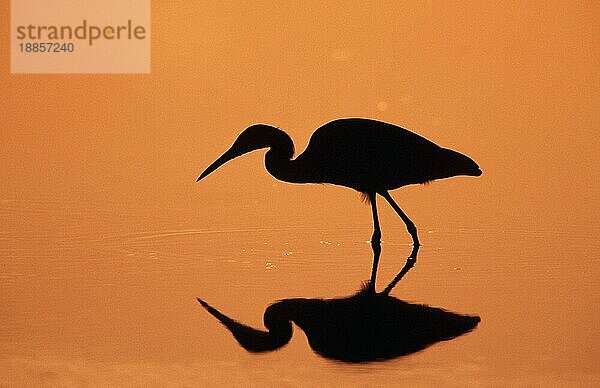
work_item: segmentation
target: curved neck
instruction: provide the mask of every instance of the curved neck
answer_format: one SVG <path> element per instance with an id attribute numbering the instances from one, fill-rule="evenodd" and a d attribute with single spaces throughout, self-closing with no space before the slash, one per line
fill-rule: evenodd
<path id="1" fill-rule="evenodd" d="M 269 144 L 270 149 L 265 156 L 265 166 L 268 172 L 277 179 L 287 182 L 294 183 L 308 183 L 307 179 L 301 167 L 296 161 L 291 159 L 294 154 L 294 145 L 292 139 L 284 132 L 274 127 Z"/>

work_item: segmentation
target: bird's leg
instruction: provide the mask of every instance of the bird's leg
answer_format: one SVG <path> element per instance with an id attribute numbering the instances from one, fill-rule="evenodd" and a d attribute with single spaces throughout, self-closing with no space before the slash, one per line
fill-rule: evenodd
<path id="1" fill-rule="evenodd" d="M 377 270 L 381 251 L 381 231 L 378 216 L 376 204 L 376 193 L 369 193 L 369 198 L 371 205 L 372 209 L 374 229 L 373 234 L 371 238 L 371 243 L 373 251 L 373 264 L 370 282 L 369 283 L 369 287 L 371 291 L 375 292 L 375 287 Z"/>
<path id="2" fill-rule="evenodd" d="M 388 202 L 406 225 L 407 229 L 413 240 L 413 246 L 412 251 L 405 264 L 399 273 L 381 294 L 387 295 L 410 269 L 415 265 L 420 245 L 417 232 L 417 229 L 415 225 L 396 203 L 387 191 L 380 193 Z"/>

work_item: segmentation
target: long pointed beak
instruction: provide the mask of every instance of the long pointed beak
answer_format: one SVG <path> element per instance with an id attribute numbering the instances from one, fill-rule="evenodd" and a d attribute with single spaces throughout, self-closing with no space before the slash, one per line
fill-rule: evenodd
<path id="1" fill-rule="evenodd" d="M 196 182 L 198 182 L 218 168 L 230 160 L 240 155 L 232 148 L 228 149 L 225 153 L 209 166 L 205 170 L 198 178 Z"/>

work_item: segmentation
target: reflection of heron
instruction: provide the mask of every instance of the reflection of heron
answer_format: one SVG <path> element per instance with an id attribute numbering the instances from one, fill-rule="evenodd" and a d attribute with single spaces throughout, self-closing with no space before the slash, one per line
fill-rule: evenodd
<path id="1" fill-rule="evenodd" d="M 199 181 L 228 161 L 251 151 L 264 148 L 270 148 L 265 157 L 265 167 L 275 178 L 292 183 L 328 183 L 350 187 L 364 194 L 371 204 L 374 226 L 374 231 L 371 239 L 374 255 L 370 286 L 374 289 L 381 247 L 380 242 L 381 234 L 376 205 L 376 193 L 384 197 L 404 222 L 413 240 L 413 249 L 404 268 L 383 293 L 389 293 L 394 284 L 415 264 L 419 247 L 419 241 L 415 225 L 394 201 L 388 191 L 405 185 L 422 183 L 458 175 L 478 176 L 482 173 L 477 164 L 468 157 L 457 152 L 440 147 L 426 139 L 405 129 L 390 124 L 368 119 L 350 118 L 332 121 L 317 129 L 312 136 L 306 150 L 293 160 L 294 144 L 286 133 L 274 127 L 260 124 L 250 126 L 241 133 L 229 150 L 208 167 L 199 177 Z"/>
<path id="2" fill-rule="evenodd" d="M 454 338 L 475 328 L 480 320 L 477 316 L 462 315 L 423 305 L 411 304 L 389 296 L 362 291 L 350 297 L 331 299 L 310 299 L 298 298 L 279 301 L 269 306 L 264 313 L 264 324 L 268 331 L 257 330 L 231 319 L 202 300 L 198 300 L 206 310 L 227 327 L 242 347 L 251 352 L 263 352 L 275 350 L 287 344 L 292 336 L 292 321 L 303 330 L 312 349 L 325 357 L 344 361 L 357 362 L 389 359 L 419 351 L 436 342 Z"/>

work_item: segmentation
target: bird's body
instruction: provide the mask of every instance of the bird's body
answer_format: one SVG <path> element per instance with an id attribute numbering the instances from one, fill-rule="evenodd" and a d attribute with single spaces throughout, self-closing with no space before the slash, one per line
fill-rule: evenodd
<path id="1" fill-rule="evenodd" d="M 450 169 L 454 152 L 440 147 L 428 140 L 412 132 L 394 125 L 367 119 L 354 118 L 336 120 L 322 126 L 314 132 L 305 151 L 294 160 L 303 172 L 311 171 L 310 178 L 315 183 L 329 183 L 349 187 L 364 193 L 386 191 L 395 189 L 405 185 L 423 183 L 455 175 Z"/>
<path id="2" fill-rule="evenodd" d="M 404 221 L 413 239 L 414 247 L 410 259 L 415 260 L 419 245 L 416 228 L 389 195 L 388 191 L 410 184 L 417 184 L 458 175 L 480 176 L 481 171 L 476 163 L 465 155 L 442 147 L 406 129 L 391 124 L 365 118 L 347 118 L 332 121 L 318 128 L 313 134 L 305 151 L 293 160 L 294 146 L 289 136 L 278 128 L 261 124 L 251 126 L 241 133 L 230 149 L 206 169 L 199 177 L 199 181 L 226 162 L 253 150 L 270 147 L 265 156 L 265 166 L 269 173 L 279 180 L 294 183 L 327 183 L 349 187 L 365 194 L 371 202 L 374 222 L 374 231 L 372 241 L 375 255 L 371 283 L 374 288 L 377 265 L 380 251 L 380 232 L 375 201 L 377 193 L 385 198 Z"/>

